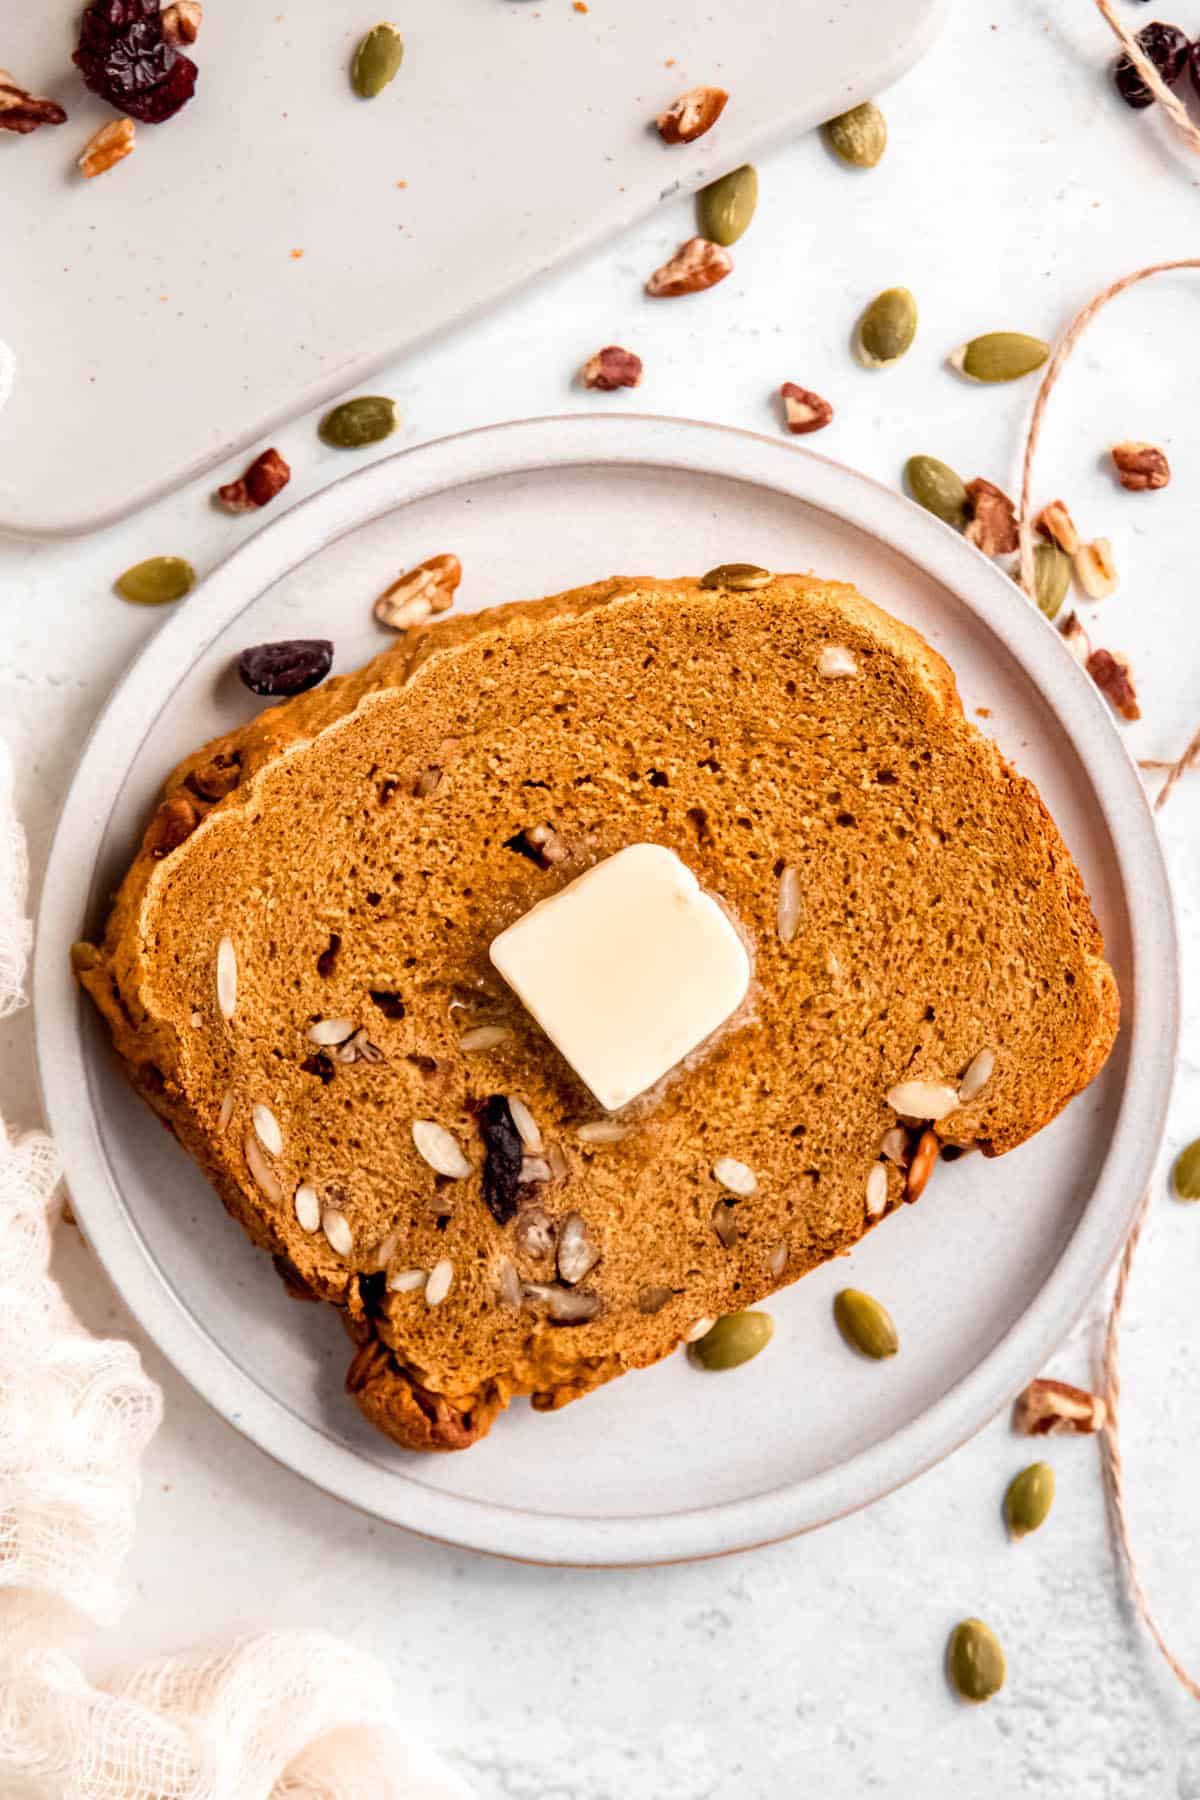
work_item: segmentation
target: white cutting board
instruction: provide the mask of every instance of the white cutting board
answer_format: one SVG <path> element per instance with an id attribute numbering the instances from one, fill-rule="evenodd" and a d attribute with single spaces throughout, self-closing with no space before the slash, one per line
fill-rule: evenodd
<path id="1" fill-rule="evenodd" d="M 2 58 L 23 83 L 64 103 L 70 122 L 23 138 L 0 132 L 0 334 L 16 357 L 14 390 L 0 414 L 0 531 L 67 534 L 98 527 L 261 439 L 289 416 L 353 389 L 396 354 L 635 220 L 670 192 L 698 187 L 763 149 L 879 91 L 913 61 L 931 38 L 943 0 L 756 0 L 714 6 L 711 0 L 591 0 L 584 14 L 569 0 L 401 0 L 393 16 L 407 43 L 404 65 L 394 84 L 371 103 L 353 96 L 346 72 L 356 42 L 378 15 L 325 0 L 209 0 L 195 58 L 201 68 L 196 98 L 165 126 L 140 126 L 134 156 L 90 183 L 73 168 L 79 148 L 112 110 L 85 90 L 69 63 L 79 10 L 75 0 L 43 0 L 37 7 L 7 7 Z M 680 92 L 700 82 L 723 85 L 732 97 L 717 128 L 691 146 L 665 147 L 651 127 L 652 116 Z"/>

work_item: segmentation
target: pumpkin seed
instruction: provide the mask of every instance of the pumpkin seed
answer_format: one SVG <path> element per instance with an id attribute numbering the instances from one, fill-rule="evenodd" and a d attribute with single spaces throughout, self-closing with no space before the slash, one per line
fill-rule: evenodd
<path id="1" fill-rule="evenodd" d="M 337 406 L 322 419 L 318 429 L 321 440 L 331 447 L 348 450 L 363 447 L 385 440 L 397 427 L 396 403 L 390 398 L 381 396 L 360 396 Z"/>
<path id="2" fill-rule="evenodd" d="M 905 475 L 912 496 L 922 506 L 944 522 L 959 530 L 965 528 L 970 510 L 969 501 L 965 484 L 953 469 L 935 457 L 924 455 L 917 455 L 909 458 L 905 466 Z"/>
<path id="3" fill-rule="evenodd" d="M 1055 543 L 1044 541 L 1034 545 L 1035 596 L 1039 608 L 1048 619 L 1053 620 L 1057 615 L 1070 587 L 1072 576 L 1072 560 Z"/>
<path id="4" fill-rule="evenodd" d="M 771 572 L 758 566 L 745 563 L 732 563 L 716 566 L 701 577 L 700 586 L 708 590 L 722 588 L 737 592 L 757 590 L 769 584 L 772 579 Z"/>
<path id="5" fill-rule="evenodd" d="M 842 160 L 856 167 L 872 168 L 882 159 L 887 143 L 887 126 L 883 113 L 875 102 L 869 100 L 828 121 L 824 128 L 829 145 Z"/>
<path id="6" fill-rule="evenodd" d="M 899 1347 L 899 1338 L 892 1318 L 882 1304 L 861 1290 L 846 1289 L 839 1292 L 834 1299 L 834 1318 L 846 1341 L 863 1355 L 878 1360 L 895 1355 Z"/>
<path id="7" fill-rule="evenodd" d="M 694 1365 L 712 1371 L 733 1369 L 749 1361 L 764 1349 L 773 1335 L 773 1319 L 768 1313 L 760 1311 L 742 1311 L 723 1316 L 701 1337 L 689 1345 L 688 1358 Z"/>
<path id="8" fill-rule="evenodd" d="M 758 194 L 757 172 L 753 165 L 747 164 L 732 171 L 700 190 L 697 197 L 697 215 L 700 232 L 705 239 L 727 248 L 739 239 L 750 225 L 756 209 Z"/>
<path id="9" fill-rule="evenodd" d="M 976 1618 L 968 1618 L 956 1626 L 949 1640 L 947 1662 L 948 1675 L 952 1685 L 961 1698 L 975 1704 L 985 1702 L 996 1694 L 1004 1684 L 1006 1669 L 1004 1654 L 998 1640 L 988 1626 Z"/>
<path id="10" fill-rule="evenodd" d="M 173 602 L 185 596 L 195 584 L 195 572 L 191 564 L 182 558 L 174 556 L 158 556 L 133 565 L 117 578 L 114 588 L 123 597 L 134 604 L 155 605 Z"/>
<path id="11" fill-rule="evenodd" d="M 374 27 L 360 42 L 354 56 L 351 69 L 351 81 L 355 94 L 364 99 L 374 98 L 393 80 L 400 69 L 404 53 L 403 39 L 393 24 L 382 22 Z"/>
<path id="12" fill-rule="evenodd" d="M 905 288 L 899 287 L 883 291 L 869 305 L 860 318 L 856 335 L 856 350 L 860 361 L 867 367 L 876 368 L 887 366 L 901 358 L 911 346 L 916 334 L 918 318 L 916 302 L 911 292 Z"/>
<path id="13" fill-rule="evenodd" d="M 1010 1483 L 1005 1496 L 1005 1515 L 1011 1536 L 1018 1540 L 1043 1525 L 1049 1513 L 1055 1496 L 1055 1471 L 1047 1462 L 1037 1462 L 1020 1471 Z"/>
<path id="14" fill-rule="evenodd" d="M 1179 1155 L 1173 1167 L 1173 1186 L 1178 1199 L 1189 1201 L 1200 1201 L 1200 1137 L 1186 1147 Z"/>
<path id="15" fill-rule="evenodd" d="M 1049 344 L 1035 337 L 1015 332 L 995 332 L 981 335 L 962 345 L 951 354 L 949 363 L 968 378 L 981 383 L 999 383 L 1018 379 L 1041 366 L 1049 356 Z"/>

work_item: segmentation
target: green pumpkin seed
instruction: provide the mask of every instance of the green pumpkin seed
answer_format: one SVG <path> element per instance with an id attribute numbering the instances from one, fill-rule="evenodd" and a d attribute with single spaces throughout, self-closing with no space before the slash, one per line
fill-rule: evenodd
<path id="1" fill-rule="evenodd" d="M 700 190 L 697 196 L 697 216 L 701 235 L 709 241 L 722 246 L 731 246 L 745 233 L 755 213 L 758 195 L 758 178 L 755 166 L 747 164 L 736 169 Z"/>
<path id="2" fill-rule="evenodd" d="M 955 1627 L 948 1644 L 947 1667 L 950 1682 L 961 1698 L 975 1704 L 985 1702 L 996 1694 L 1004 1684 L 1006 1672 L 1005 1656 L 998 1640 L 988 1626 L 976 1618 L 968 1618 Z"/>
<path id="3" fill-rule="evenodd" d="M 834 1318 L 846 1341 L 863 1355 L 879 1360 L 895 1355 L 899 1347 L 898 1333 L 890 1315 L 882 1304 L 861 1290 L 847 1289 L 839 1292 L 834 1299 Z"/>
<path id="4" fill-rule="evenodd" d="M 351 82 L 356 95 L 367 100 L 375 97 L 393 80 L 400 69 L 404 53 L 403 38 L 392 24 L 384 22 L 375 26 L 360 42 L 354 56 L 351 69 Z"/>
<path id="5" fill-rule="evenodd" d="M 856 167 L 872 168 L 882 159 L 887 143 L 887 126 L 883 113 L 875 102 L 869 100 L 826 122 L 824 130 L 830 147 L 842 160 Z"/>
<path id="6" fill-rule="evenodd" d="M 982 335 L 971 340 L 954 351 L 949 358 L 950 364 L 968 378 L 981 383 L 1000 383 L 1017 379 L 1040 367 L 1049 356 L 1049 344 L 1035 337 L 1014 332 L 997 332 Z"/>
<path id="7" fill-rule="evenodd" d="M 195 584 L 196 576 L 192 565 L 182 558 L 174 556 L 158 556 L 134 565 L 117 578 L 115 585 L 117 592 L 127 600 L 139 605 L 157 605 L 176 601 L 185 596 Z"/>
<path id="8" fill-rule="evenodd" d="M 905 466 L 905 477 L 914 499 L 941 520 L 959 530 L 965 528 L 970 512 L 969 499 L 965 485 L 955 471 L 942 461 L 931 456 L 918 455 L 910 458 Z"/>
<path id="9" fill-rule="evenodd" d="M 1048 1517 L 1055 1495 L 1055 1473 L 1052 1466 L 1044 1462 L 1037 1462 L 1020 1471 L 1010 1483 L 1005 1495 L 1005 1515 L 1011 1536 L 1018 1540 L 1039 1528 Z"/>
<path id="10" fill-rule="evenodd" d="M 364 447 L 384 440 L 395 430 L 397 423 L 396 405 L 392 399 L 380 396 L 362 396 L 340 404 L 323 418 L 318 429 L 320 438 L 329 446 L 344 449 Z"/>
<path id="11" fill-rule="evenodd" d="M 1072 576 L 1072 560 L 1054 543 L 1047 541 L 1034 545 L 1035 594 L 1038 606 L 1048 619 L 1053 620 L 1057 615 L 1070 587 Z"/>
<path id="12" fill-rule="evenodd" d="M 1200 1201 L 1200 1138 L 1187 1146 L 1179 1155 L 1173 1167 L 1173 1186 L 1178 1199 L 1189 1201 Z"/>
<path id="13" fill-rule="evenodd" d="M 862 315 L 858 324 L 856 349 L 860 361 L 872 368 L 884 367 L 896 361 L 906 353 L 915 338 L 918 320 L 917 306 L 913 295 L 905 288 L 898 287 L 883 291 L 871 302 Z"/>
<path id="14" fill-rule="evenodd" d="M 752 1359 L 764 1349 L 773 1336 L 773 1320 L 770 1314 L 760 1311 L 741 1311 L 721 1317 L 705 1335 L 688 1347 L 689 1360 L 701 1368 L 712 1371 L 736 1368 Z"/>
<path id="15" fill-rule="evenodd" d="M 769 584 L 773 578 L 771 572 L 758 566 L 745 563 L 731 563 L 714 567 L 701 577 L 700 584 L 702 588 L 711 589 L 722 588 L 737 592 L 750 591 L 762 588 Z"/>

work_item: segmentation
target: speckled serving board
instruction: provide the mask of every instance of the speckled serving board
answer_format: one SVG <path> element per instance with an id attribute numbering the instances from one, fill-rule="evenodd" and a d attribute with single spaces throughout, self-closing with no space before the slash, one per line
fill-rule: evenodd
<path id="1" fill-rule="evenodd" d="M 164 127 L 140 127 L 136 153 L 104 176 L 85 182 L 74 157 L 112 110 L 85 90 L 70 64 L 79 6 L 44 0 L 40 6 L 8 9 L 1 58 L 20 80 L 66 105 L 69 123 L 25 138 L 0 133 L 0 335 L 16 356 L 13 393 L 0 412 L 0 529 L 28 535 L 79 533 L 113 520 L 266 434 L 290 416 L 354 387 L 397 354 L 634 221 L 667 194 L 697 186 L 882 88 L 914 60 L 932 36 L 943 0 L 746 0 L 734 10 L 698 0 L 649 7 L 644 0 L 546 0 L 410 0 L 393 16 L 407 43 L 400 77 L 374 102 L 357 101 L 346 78 L 353 46 L 378 15 L 320 0 L 206 0 L 196 99 Z M 692 146 L 665 147 L 650 121 L 676 94 L 702 81 L 723 85 L 732 96 L 718 127 Z"/>

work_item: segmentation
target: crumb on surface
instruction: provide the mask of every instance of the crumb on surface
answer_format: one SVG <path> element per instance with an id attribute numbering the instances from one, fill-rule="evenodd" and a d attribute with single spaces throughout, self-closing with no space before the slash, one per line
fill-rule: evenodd
<path id="1" fill-rule="evenodd" d="M 293 248 L 290 252 L 290 257 L 294 260 L 302 259 L 305 253 L 302 248 Z"/>
<path id="2" fill-rule="evenodd" d="M 980 706 L 975 709 L 977 717 L 986 718 L 990 718 L 992 714 L 991 708 Z"/>

